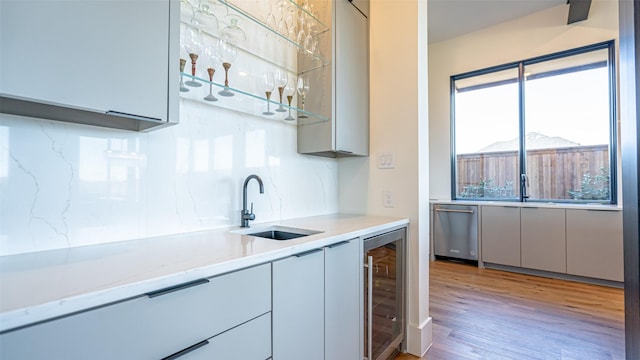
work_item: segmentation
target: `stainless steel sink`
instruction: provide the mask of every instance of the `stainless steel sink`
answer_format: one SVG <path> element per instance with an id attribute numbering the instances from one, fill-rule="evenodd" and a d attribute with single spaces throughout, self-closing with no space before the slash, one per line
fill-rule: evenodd
<path id="1" fill-rule="evenodd" d="M 288 240 L 315 234 L 322 233 L 319 231 L 279 226 L 268 226 L 270 227 L 256 228 L 251 228 L 232 231 L 234 233 L 243 235 L 252 236 L 270 239 L 275 240 Z"/>
<path id="2" fill-rule="evenodd" d="M 247 235 L 266 238 L 276 240 L 287 240 L 305 236 L 308 236 L 305 234 L 301 234 L 284 231 L 274 230 L 265 231 L 256 233 L 247 234 Z"/>

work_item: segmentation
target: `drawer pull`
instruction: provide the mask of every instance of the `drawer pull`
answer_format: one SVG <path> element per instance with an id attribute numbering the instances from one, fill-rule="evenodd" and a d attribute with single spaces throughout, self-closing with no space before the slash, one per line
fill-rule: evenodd
<path id="1" fill-rule="evenodd" d="M 176 359 L 209 344 L 210 343 L 206 340 L 203 341 L 182 350 L 169 356 L 162 359 L 163 360 L 171 360 Z"/>
<path id="2" fill-rule="evenodd" d="M 129 118 L 137 120 L 145 121 L 162 122 L 162 119 L 151 117 L 133 114 L 116 111 L 110 110 L 109 110 L 105 112 L 105 114 L 110 115 Z"/>
<path id="3" fill-rule="evenodd" d="M 466 213 L 473 214 L 474 212 L 474 210 L 470 210 L 452 209 L 440 208 L 436 208 L 435 212 L 445 212 L 462 213 Z"/>
<path id="4" fill-rule="evenodd" d="M 315 249 L 313 250 L 312 250 L 304 252 L 297 254 L 293 255 L 296 257 L 302 257 L 313 254 L 319 252 L 323 251 L 323 249 Z"/>
<path id="5" fill-rule="evenodd" d="M 208 283 L 210 281 L 207 279 L 201 279 L 182 284 L 154 291 L 144 294 L 151 298 L 152 298 L 164 295 L 181 290 L 192 287 Z"/>
<path id="6" fill-rule="evenodd" d="M 336 248 L 347 244 L 351 241 L 346 240 L 348 241 L 344 241 L 333 244 L 328 246 L 328 248 Z"/>

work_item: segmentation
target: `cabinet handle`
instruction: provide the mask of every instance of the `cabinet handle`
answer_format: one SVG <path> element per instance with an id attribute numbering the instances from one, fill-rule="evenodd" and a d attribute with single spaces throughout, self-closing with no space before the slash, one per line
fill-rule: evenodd
<path id="1" fill-rule="evenodd" d="M 436 212 L 445 212 L 462 213 L 469 213 L 471 214 L 475 212 L 474 210 L 466 210 L 448 209 L 436 208 Z"/>
<path id="2" fill-rule="evenodd" d="M 196 350 L 200 348 L 209 344 L 210 343 L 206 340 L 203 341 L 182 350 L 169 356 L 162 359 L 163 360 L 171 360 L 176 359 Z"/>
<path id="3" fill-rule="evenodd" d="M 345 241 L 339 242 L 328 246 L 328 248 L 334 248 L 342 246 L 347 244 L 351 241 L 347 240 Z"/>
<path id="4" fill-rule="evenodd" d="M 323 249 L 319 248 L 321 249 L 316 249 L 304 252 L 297 254 L 293 255 L 296 257 L 302 257 L 306 256 L 319 252 L 323 251 Z"/>
<path id="5" fill-rule="evenodd" d="M 116 111 L 110 110 L 106 111 L 106 115 L 111 115 L 130 118 L 138 120 L 147 121 L 159 122 L 163 122 L 161 119 L 157 118 L 144 116 L 133 114 Z"/>
<path id="6" fill-rule="evenodd" d="M 182 284 L 154 291 L 144 294 L 151 298 L 152 298 L 168 294 L 174 292 L 182 290 L 188 288 L 204 284 L 209 283 L 209 279 L 201 279 Z"/>
<path id="7" fill-rule="evenodd" d="M 372 325 L 372 319 L 373 313 L 372 308 L 373 302 L 372 298 L 373 292 L 373 256 L 368 256 L 367 262 L 368 274 L 368 330 L 367 334 L 368 340 L 368 359 L 372 360 L 372 338 L 373 334 Z"/>
<path id="8" fill-rule="evenodd" d="M 338 153 L 350 154 L 354 154 L 353 153 L 352 151 L 341 150 L 337 150 Z"/>

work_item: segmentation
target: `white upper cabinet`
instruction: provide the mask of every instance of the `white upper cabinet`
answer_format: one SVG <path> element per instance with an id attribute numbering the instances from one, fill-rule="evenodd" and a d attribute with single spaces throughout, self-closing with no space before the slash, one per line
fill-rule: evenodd
<path id="1" fill-rule="evenodd" d="M 310 95 L 307 100 L 307 108 L 320 113 L 331 113 L 331 120 L 323 122 L 298 120 L 298 153 L 331 157 L 354 156 L 369 156 L 369 23 L 361 8 L 368 9 L 368 1 L 364 0 L 358 1 L 360 8 L 346 0 L 333 0 L 332 19 L 330 44 L 324 47 L 331 52 L 332 64 L 311 71 L 302 75 L 310 79 Z"/>
<path id="2" fill-rule="evenodd" d="M 133 130 L 141 130 L 178 121 L 178 76 L 179 2 L 175 0 L 141 1 L 103 1 L 99 0 L 69 1 L 44 0 L 40 1 L 0 1 L 0 52 L 2 56 L 0 64 L 0 99 L 2 103 L 2 112 L 42 118 Z"/>

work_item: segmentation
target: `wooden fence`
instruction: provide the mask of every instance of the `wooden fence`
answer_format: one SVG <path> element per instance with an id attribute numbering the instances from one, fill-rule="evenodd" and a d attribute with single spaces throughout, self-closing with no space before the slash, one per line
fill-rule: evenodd
<path id="1" fill-rule="evenodd" d="M 580 190 L 584 174 L 588 173 L 593 176 L 600 174 L 601 168 L 609 169 L 609 154 L 607 145 L 594 145 L 590 146 L 581 146 L 533 150 L 529 150 L 527 154 L 527 173 L 529 180 L 529 194 L 532 199 L 572 199 L 568 191 Z M 488 180 L 492 181 L 492 186 L 500 188 L 499 195 L 492 195 L 496 197 L 519 197 L 519 164 L 517 151 L 503 151 L 497 152 L 462 154 L 457 156 L 457 188 L 459 197 L 465 192 L 469 195 L 469 189 L 477 189 L 479 184 Z"/>

